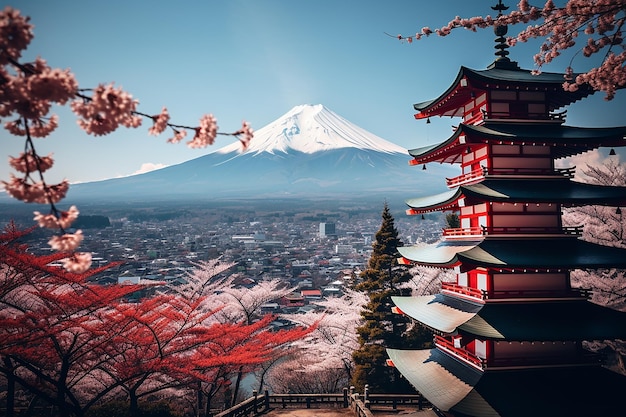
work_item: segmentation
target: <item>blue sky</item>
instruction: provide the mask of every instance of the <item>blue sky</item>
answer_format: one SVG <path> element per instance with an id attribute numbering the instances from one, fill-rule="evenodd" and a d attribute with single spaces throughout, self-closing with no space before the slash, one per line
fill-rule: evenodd
<path id="1" fill-rule="evenodd" d="M 99 83 L 115 82 L 140 100 L 139 111 L 155 115 L 166 105 L 174 123 L 194 126 L 204 113 L 214 113 L 222 131 L 236 131 L 244 118 L 257 130 L 300 104 L 322 104 L 357 125 L 385 139 L 409 149 L 446 139 L 458 120 L 434 119 L 430 125 L 414 120 L 412 104 L 436 97 L 450 85 L 461 65 L 482 70 L 494 60 L 494 36 L 491 28 L 474 33 L 462 29 L 445 38 L 432 37 L 407 45 L 383 34 L 413 34 L 423 26 L 440 27 L 457 15 L 468 17 L 493 13 L 494 0 L 384 1 L 352 0 L 249 0 L 159 1 L 26 0 L 7 3 L 28 15 L 35 26 L 35 38 L 24 55 L 24 62 L 41 55 L 53 67 L 70 68 L 82 88 L 94 87 Z M 122 129 L 106 137 L 90 137 L 77 127 L 74 115 L 67 109 L 54 109 L 61 116 L 60 126 L 52 136 L 37 140 L 36 147 L 41 154 L 54 153 L 56 163 L 47 180 L 89 181 L 132 174 L 148 166 L 172 165 L 207 154 L 233 141 L 222 136 L 213 147 L 200 150 L 165 143 L 168 135 L 148 136 L 149 120 L 139 129 Z M 614 101 L 606 103 L 601 93 L 568 109 L 568 125 L 603 126 L 625 125 L 626 92 L 620 92 Z M 511 57 L 525 68 L 533 68 L 532 56 L 540 44 L 536 42 L 511 48 Z M 16 156 L 24 148 L 22 139 L 2 133 L 2 154 Z M 568 56 L 543 70 L 562 71 L 569 63 Z M 574 62 L 575 70 L 588 68 L 588 60 L 578 57 Z M 10 167 L 0 165 L 0 179 L 8 179 Z"/>

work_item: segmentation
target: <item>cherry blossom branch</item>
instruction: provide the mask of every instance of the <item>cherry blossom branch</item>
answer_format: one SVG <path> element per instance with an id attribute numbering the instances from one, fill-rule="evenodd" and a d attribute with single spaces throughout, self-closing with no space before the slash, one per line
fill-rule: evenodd
<path id="1" fill-rule="evenodd" d="M 543 65 L 550 63 L 565 50 L 573 47 L 581 34 L 587 36 L 586 44 L 580 50 L 586 58 L 605 50 L 605 53 L 600 65 L 574 77 L 571 62 L 566 71 L 566 77 L 563 87 L 569 91 L 574 91 L 582 85 L 590 85 L 593 89 L 605 92 L 607 100 L 611 100 L 618 89 L 626 87 L 626 51 L 624 46 L 622 30 L 626 16 L 626 0 L 568 0 L 563 7 L 556 7 L 552 0 L 547 0 L 542 8 L 531 6 L 527 0 L 520 0 L 517 9 L 503 15 L 501 11 L 506 9 L 501 2 L 493 9 L 500 11 L 496 19 L 490 16 L 466 18 L 457 17 L 441 28 L 433 30 L 428 27 L 424 27 L 414 35 L 387 35 L 409 43 L 431 35 L 447 36 L 455 29 L 463 28 L 475 32 L 480 29 L 541 21 L 541 24 L 529 25 L 515 36 L 507 38 L 507 43 L 512 46 L 519 42 L 525 42 L 533 38 L 545 38 L 538 53 L 533 56 L 537 68 L 535 73 L 539 73 Z M 619 47 L 622 51 L 614 51 Z"/>
<path id="2" fill-rule="evenodd" d="M 37 153 L 32 137 L 46 138 L 58 127 L 58 116 L 50 113 L 53 104 L 63 106 L 69 104 L 72 110 L 78 117 L 78 124 L 87 133 L 97 136 L 110 134 L 120 127 L 138 128 L 144 118 L 152 119 L 153 125 L 148 130 L 149 135 L 161 135 L 169 126 L 175 134 L 166 142 L 178 144 L 186 135 L 188 130 L 194 131 L 194 136 L 186 145 L 192 148 L 203 148 L 214 143 L 217 135 L 233 136 L 238 139 L 245 151 L 253 137 L 253 131 L 248 123 L 244 121 L 240 129 L 232 133 L 219 132 L 217 122 L 212 114 L 204 115 L 196 127 L 170 123 L 170 116 L 165 106 L 159 115 L 148 115 L 137 110 L 138 100 L 112 83 L 99 85 L 93 89 L 80 89 L 74 76 L 68 69 L 64 70 L 49 67 L 44 59 L 38 57 L 34 62 L 24 64 L 19 62 L 21 55 L 33 38 L 33 27 L 29 22 L 29 18 L 23 16 L 16 10 L 8 6 L 0 14 L 0 118 L 16 118 L 5 123 L 4 127 L 13 135 L 25 137 L 24 151 L 17 157 L 10 157 L 10 166 L 24 175 L 20 178 L 12 174 L 9 181 L 0 181 L 9 195 L 19 200 L 29 203 L 49 204 L 50 214 L 34 213 L 36 222 L 42 227 L 60 230 L 61 235 L 52 237 L 48 243 L 54 250 L 71 253 L 64 265 L 69 272 L 82 273 L 91 267 L 91 254 L 75 252 L 83 239 L 82 230 L 71 233 L 64 232 L 78 216 L 79 212 L 74 205 L 67 211 L 60 211 L 55 205 L 65 197 L 69 188 L 69 182 L 65 179 L 60 184 L 46 184 L 44 173 L 53 166 L 54 161 L 51 155 L 41 156 Z M 32 177 L 36 171 L 39 181 Z M 85 94 L 88 90 L 92 95 Z"/>

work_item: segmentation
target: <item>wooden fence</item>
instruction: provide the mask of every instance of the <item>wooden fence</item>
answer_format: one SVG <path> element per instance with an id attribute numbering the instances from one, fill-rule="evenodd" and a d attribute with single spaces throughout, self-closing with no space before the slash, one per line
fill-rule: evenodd
<path id="1" fill-rule="evenodd" d="M 322 394 L 271 394 L 267 391 L 261 396 L 255 391 L 251 397 L 231 408 L 219 413 L 214 417 L 246 417 L 255 416 L 277 408 L 320 408 L 324 407 L 345 408 L 352 408 L 356 417 L 373 417 L 374 412 L 380 410 L 396 410 L 398 406 L 407 406 L 421 410 L 431 405 L 422 395 L 385 394 L 372 394 L 366 386 L 363 396 L 355 392 L 353 388 L 349 389 L 345 388 L 342 393 Z"/>

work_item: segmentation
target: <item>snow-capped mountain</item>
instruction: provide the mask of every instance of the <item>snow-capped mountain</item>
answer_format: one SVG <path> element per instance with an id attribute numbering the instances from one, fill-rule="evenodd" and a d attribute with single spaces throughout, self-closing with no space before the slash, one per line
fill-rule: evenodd
<path id="1" fill-rule="evenodd" d="M 143 174 L 97 182 L 78 184 L 71 187 L 67 198 L 77 200 L 87 199 L 137 201 L 177 199 L 193 199 L 316 198 L 371 198 L 380 201 L 394 195 L 403 199 L 445 189 L 443 177 L 457 174 L 450 166 L 435 165 L 426 171 L 407 165 L 410 158 L 407 150 L 362 129 L 321 105 L 301 105 L 294 108 L 275 121 L 257 130 L 249 148 L 244 152 L 240 152 L 240 144 L 236 142 L 208 154 L 183 163 Z"/>
<path id="2" fill-rule="evenodd" d="M 385 153 L 401 153 L 407 156 L 407 150 L 383 139 L 351 123 L 319 103 L 318 105 L 300 105 L 295 107 L 278 119 L 255 132 L 254 138 L 246 152 L 247 154 L 265 152 L 273 153 L 295 151 L 310 154 L 331 149 L 346 148 L 355 148 L 363 150 L 372 150 Z M 240 147 L 238 143 L 233 143 L 217 151 L 221 153 L 237 152 Z"/>

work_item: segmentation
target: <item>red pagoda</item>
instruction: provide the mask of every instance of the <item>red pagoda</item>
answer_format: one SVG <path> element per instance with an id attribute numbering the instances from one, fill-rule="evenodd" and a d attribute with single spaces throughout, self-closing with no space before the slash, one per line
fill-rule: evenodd
<path id="1" fill-rule="evenodd" d="M 417 120 L 440 115 L 463 118 L 451 137 L 435 145 L 410 150 L 411 164 L 443 163 L 460 164 L 462 175 L 447 180 L 449 191 L 437 195 L 407 200 L 408 214 L 417 215 L 437 211 L 458 212 L 460 228 L 444 229 L 441 241 L 429 247 L 398 247 L 403 263 L 455 270 L 456 282 L 443 284 L 439 294 L 419 297 L 392 297 L 397 310 L 435 331 L 434 348 L 426 350 L 387 350 L 393 364 L 435 407 L 441 416 L 626 416 L 622 395 L 626 395 L 626 377 L 602 367 L 600 358 L 583 348 L 583 341 L 626 339 L 626 314 L 589 302 L 589 292 L 570 286 L 571 269 L 626 268 L 626 250 L 589 243 L 581 239 L 582 227 L 563 227 L 562 208 L 585 205 L 626 206 L 626 188 L 594 185 L 573 181 L 574 168 L 556 169 L 554 160 L 602 147 L 626 146 L 626 127 L 590 128 L 567 126 L 562 108 L 593 93 L 592 89 L 580 88 L 576 93 L 563 90 L 564 74 L 547 73 L 534 75 L 509 59 L 505 41 L 506 27 L 497 27 L 496 59 L 485 71 L 462 67 L 450 87 L 440 97 L 414 105 Z"/>

